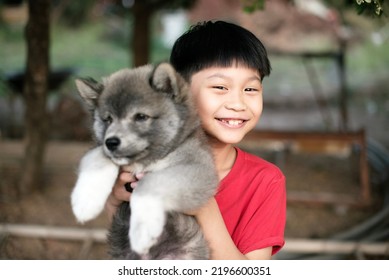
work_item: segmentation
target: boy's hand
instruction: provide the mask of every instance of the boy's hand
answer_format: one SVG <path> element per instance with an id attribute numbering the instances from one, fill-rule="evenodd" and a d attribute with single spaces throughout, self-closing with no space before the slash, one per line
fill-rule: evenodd
<path id="1" fill-rule="evenodd" d="M 136 187 L 136 183 L 144 174 L 139 174 L 135 176 L 132 172 L 124 171 L 122 170 L 126 168 L 121 168 L 121 170 L 109 196 L 106 203 L 106 208 L 109 218 L 113 216 L 117 209 L 120 204 L 125 201 L 129 201 L 131 196 L 131 190 Z"/>

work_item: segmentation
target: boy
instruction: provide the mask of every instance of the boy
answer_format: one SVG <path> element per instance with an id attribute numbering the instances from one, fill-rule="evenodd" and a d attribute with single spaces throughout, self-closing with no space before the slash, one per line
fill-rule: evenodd
<path id="1" fill-rule="evenodd" d="M 251 32 L 237 25 L 221 21 L 213 22 L 209 21 L 194 26 L 176 41 L 172 50 L 170 61 L 176 69 L 189 83 L 203 126 L 211 145 L 220 182 L 217 193 L 205 206 L 191 214 L 196 217 L 210 246 L 212 259 L 271 259 L 271 256 L 280 250 L 284 244 L 284 230 L 286 218 L 286 201 L 285 178 L 281 171 L 271 163 L 234 147 L 248 132 L 254 128 L 262 113 L 262 79 L 270 73 L 271 68 L 264 46 Z M 107 202 L 106 209 L 111 216 L 121 202 L 129 199 L 129 194 L 123 186 L 128 182 L 135 188 L 137 179 L 130 173 L 122 172 L 119 177 Z"/>

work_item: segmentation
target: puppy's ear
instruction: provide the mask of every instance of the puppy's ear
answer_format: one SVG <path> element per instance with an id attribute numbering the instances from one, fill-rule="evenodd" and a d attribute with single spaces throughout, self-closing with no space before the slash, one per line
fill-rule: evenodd
<path id="1" fill-rule="evenodd" d="M 80 95 L 85 101 L 87 104 L 93 108 L 96 108 L 99 95 L 100 95 L 104 88 L 104 86 L 93 79 L 91 78 L 79 78 L 75 80 L 76 85 Z"/>
<path id="2" fill-rule="evenodd" d="M 161 63 L 155 67 L 151 75 L 150 79 L 150 83 L 151 87 L 157 91 L 162 92 L 168 94 L 171 98 L 177 102 L 181 102 L 185 99 L 186 95 L 186 90 L 182 90 L 186 85 L 186 83 L 182 77 L 178 74 L 171 64 L 167 63 Z"/>

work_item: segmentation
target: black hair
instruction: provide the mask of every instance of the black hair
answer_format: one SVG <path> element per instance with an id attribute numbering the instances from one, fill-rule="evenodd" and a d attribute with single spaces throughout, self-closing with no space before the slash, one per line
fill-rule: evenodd
<path id="1" fill-rule="evenodd" d="M 260 40 L 252 33 L 243 27 L 230 23 L 222 21 L 206 21 L 192 26 L 189 30 L 176 40 L 171 52 L 170 62 L 175 68 L 185 79 L 190 80 L 191 76 L 201 70 L 213 66 L 219 66 L 223 67 L 230 66 L 235 63 L 242 64 L 250 68 L 257 69 L 262 79 L 270 74 L 271 68 L 266 49 Z"/>

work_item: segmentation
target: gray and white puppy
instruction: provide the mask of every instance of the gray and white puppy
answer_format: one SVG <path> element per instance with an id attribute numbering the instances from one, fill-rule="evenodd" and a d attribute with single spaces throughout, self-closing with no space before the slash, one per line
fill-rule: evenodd
<path id="1" fill-rule="evenodd" d="M 123 69 L 104 79 L 101 84 L 91 79 L 77 79 L 76 84 L 80 94 L 93 111 L 94 119 L 93 129 L 98 146 L 87 153 L 80 162 L 78 178 L 71 196 L 72 208 L 78 221 L 84 222 L 94 218 L 102 211 L 119 172 L 119 167 L 123 166 L 135 174 L 145 173 L 133 191 L 130 204 L 123 202 L 114 218 L 108 238 L 111 256 L 118 259 L 208 259 L 209 250 L 199 226 L 193 217 L 183 214 L 204 205 L 215 193 L 218 181 L 211 152 L 190 94 L 188 85 L 169 63 L 162 63 L 156 66 L 148 65 L 132 69 Z"/>

